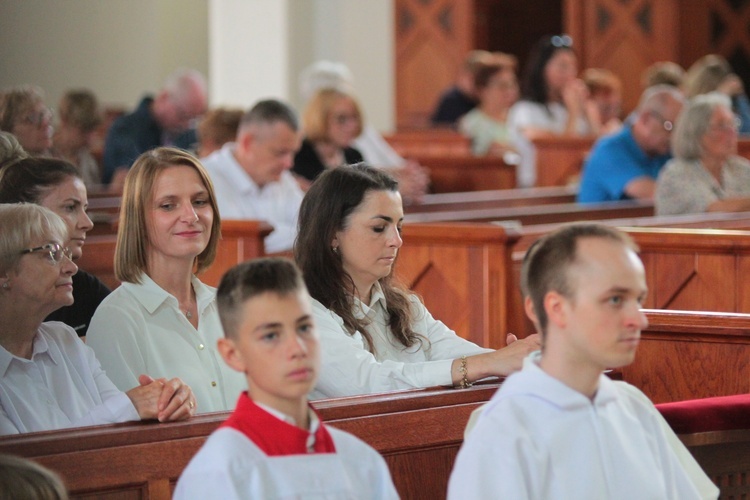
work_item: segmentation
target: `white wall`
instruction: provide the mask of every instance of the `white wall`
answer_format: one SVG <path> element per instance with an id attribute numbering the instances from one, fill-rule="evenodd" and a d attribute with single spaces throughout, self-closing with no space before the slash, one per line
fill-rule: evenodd
<path id="1" fill-rule="evenodd" d="M 48 104 L 54 106 L 63 92 L 71 87 L 86 87 L 92 89 L 106 105 L 133 107 L 144 92 L 158 89 L 166 75 L 180 66 L 194 67 L 206 74 L 208 69 L 207 34 L 207 0 L 1 0 L 0 5 L 0 88 L 26 83 L 38 84 L 46 91 Z"/>
<path id="2" fill-rule="evenodd" d="M 247 108 L 258 98 L 274 96 L 287 100 L 299 108 L 297 77 L 302 69 L 318 59 L 338 60 L 347 64 L 355 75 L 355 87 L 369 122 L 382 131 L 391 129 L 394 123 L 393 26 L 392 0 L 0 0 L 0 88 L 32 82 L 46 90 L 48 103 L 54 106 L 65 89 L 85 86 L 95 91 L 104 104 L 132 108 L 144 92 L 157 90 L 166 75 L 181 65 L 196 68 L 209 77 L 211 105 L 232 104 Z"/>

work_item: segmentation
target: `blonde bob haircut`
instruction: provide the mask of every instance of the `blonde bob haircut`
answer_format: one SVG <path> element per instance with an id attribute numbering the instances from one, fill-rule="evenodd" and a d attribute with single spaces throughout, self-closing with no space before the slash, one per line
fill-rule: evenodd
<path id="1" fill-rule="evenodd" d="M 325 142 L 329 141 L 328 124 L 330 119 L 333 106 L 340 99 L 349 99 L 353 104 L 358 120 L 358 124 L 356 136 L 361 134 L 363 126 L 363 121 L 361 109 L 357 101 L 354 96 L 340 89 L 329 88 L 325 88 L 316 92 L 310 100 L 304 111 L 302 119 L 304 132 L 307 139 L 313 142 Z"/>
<path id="2" fill-rule="evenodd" d="M 216 256 L 220 233 L 220 217 L 212 182 L 207 172 L 199 160 L 186 151 L 169 147 L 159 147 L 144 153 L 138 157 L 126 176 L 120 212 L 114 263 L 115 276 L 122 282 L 141 283 L 142 275 L 147 271 L 146 252 L 149 245 L 146 218 L 152 202 L 154 184 L 158 176 L 169 167 L 186 166 L 196 170 L 208 193 L 209 203 L 213 211 L 213 220 L 209 242 L 204 250 L 196 258 L 194 264 L 195 273 L 199 274 L 212 264 Z"/>

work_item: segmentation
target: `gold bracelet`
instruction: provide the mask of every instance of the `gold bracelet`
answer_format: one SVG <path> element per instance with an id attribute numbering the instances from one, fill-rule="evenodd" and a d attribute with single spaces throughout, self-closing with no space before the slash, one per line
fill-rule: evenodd
<path id="1" fill-rule="evenodd" d="M 461 374 L 462 378 L 460 382 L 460 388 L 466 388 L 471 387 L 473 384 L 469 381 L 468 376 L 467 362 L 467 358 L 464 354 L 461 358 L 461 363 L 459 367 L 459 373 Z"/>

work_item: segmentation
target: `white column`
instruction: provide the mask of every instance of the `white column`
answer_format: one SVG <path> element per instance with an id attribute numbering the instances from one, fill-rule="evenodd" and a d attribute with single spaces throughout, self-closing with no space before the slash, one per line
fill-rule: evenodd
<path id="1" fill-rule="evenodd" d="M 209 55 L 210 105 L 234 105 L 247 109 L 257 100 L 270 97 L 288 100 L 290 91 L 288 70 L 289 48 L 289 29 L 288 0 L 209 0 Z"/>

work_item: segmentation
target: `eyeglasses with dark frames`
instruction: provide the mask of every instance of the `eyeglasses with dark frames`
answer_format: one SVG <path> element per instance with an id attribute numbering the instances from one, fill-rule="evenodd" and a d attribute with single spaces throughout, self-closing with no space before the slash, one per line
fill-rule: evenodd
<path id="1" fill-rule="evenodd" d="M 64 247 L 56 243 L 50 243 L 45 245 L 37 247 L 26 249 L 20 252 L 22 255 L 39 252 L 47 252 L 51 263 L 55 265 L 60 263 L 65 256 L 70 260 L 72 260 L 72 252 L 70 248 Z"/>

